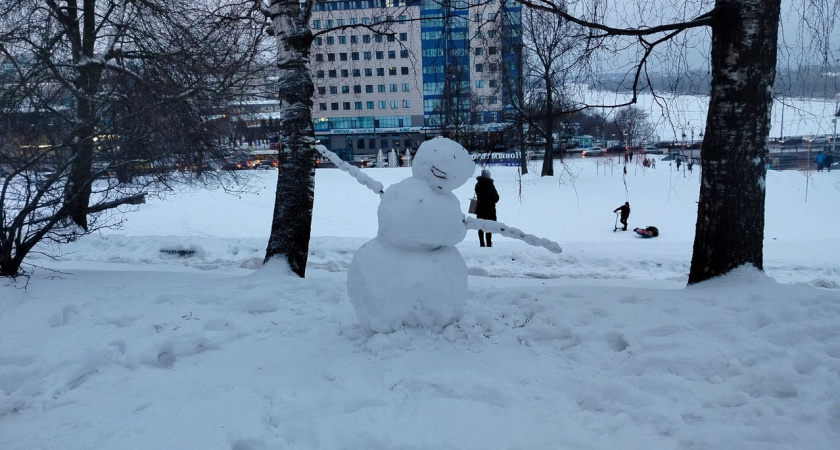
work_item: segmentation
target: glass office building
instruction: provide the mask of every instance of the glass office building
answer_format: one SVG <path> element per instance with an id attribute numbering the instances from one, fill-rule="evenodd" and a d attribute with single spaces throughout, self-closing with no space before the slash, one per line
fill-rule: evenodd
<path id="1" fill-rule="evenodd" d="M 422 141 L 441 133 L 442 127 L 468 127 L 472 130 L 498 129 L 504 125 L 504 113 L 510 106 L 519 78 L 517 61 L 520 43 L 518 3 L 496 1 L 471 4 L 469 0 L 445 1 L 423 0 L 318 1 L 309 24 L 316 35 L 312 47 L 310 67 L 315 85 L 313 114 L 316 136 L 320 142 L 347 159 L 357 156 L 375 154 L 379 151 L 416 149 Z"/>

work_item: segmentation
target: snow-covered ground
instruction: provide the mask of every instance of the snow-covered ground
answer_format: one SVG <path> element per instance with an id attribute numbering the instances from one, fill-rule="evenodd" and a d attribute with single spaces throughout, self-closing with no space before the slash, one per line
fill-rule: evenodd
<path id="1" fill-rule="evenodd" d="M 662 160 L 654 170 L 631 164 L 625 178 L 615 157 L 573 160 L 554 177 L 518 176 L 515 168 L 492 167 L 500 197 L 499 221 L 562 244 L 562 255 L 497 235 L 492 248 L 480 248 L 474 231 L 458 246 L 469 267 L 469 295 L 462 319 L 439 332 L 406 328 L 390 334 L 369 334 L 361 328 L 346 295 L 347 269 L 354 252 L 376 234 L 378 197 L 337 169 L 318 169 L 308 278 L 292 277 L 275 264 L 260 267 L 267 241 L 277 171 L 253 172 L 250 194 L 192 191 L 152 201 L 127 215 L 124 229 L 91 236 L 61 248 L 61 260 L 40 257 L 29 278 L 0 284 L 0 449 L 690 449 L 837 449 L 840 435 L 840 172 L 769 172 L 767 182 L 765 273 L 747 269 L 687 288 L 700 174 L 679 172 Z M 631 203 L 630 227 L 658 226 L 662 235 L 648 240 L 614 229 L 614 209 L 626 201 Z M 387 186 L 409 176 L 408 168 L 365 170 Z M 455 191 L 465 210 L 474 182 Z M 192 250 L 192 256 L 176 256 L 160 250 Z M 399 276 L 399 266 L 381 277 Z"/>

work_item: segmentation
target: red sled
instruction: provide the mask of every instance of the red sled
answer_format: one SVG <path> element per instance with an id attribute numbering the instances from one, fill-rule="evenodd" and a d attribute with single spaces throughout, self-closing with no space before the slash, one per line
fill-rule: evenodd
<path id="1" fill-rule="evenodd" d="M 649 226 L 645 228 L 635 228 L 634 231 L 640 236 L 646 238 L 656 237 L 659 235 L 659 231 L 657 227 Z"/>

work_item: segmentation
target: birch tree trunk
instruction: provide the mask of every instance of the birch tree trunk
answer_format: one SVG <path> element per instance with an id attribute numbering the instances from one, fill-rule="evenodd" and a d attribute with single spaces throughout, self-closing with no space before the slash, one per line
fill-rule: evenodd
<path id="1" fill-rule="evenodd" d="M 308 22 L 311 11 L 311 1 L 303 8 L 298 0 L 270 0 L 270 18 L 276 41 L 279 88 L 279 97 L 281 104 L 279 132 L 280 160 L 274 210 L 265 261 L 275 258 L 285 258 L 294 273 L 304 278 L 308 254 L 314 196 L 315 158 L 315 140 L 311 114 L 314 85 L 307 66 L 313 37 Z"/>
<path id="2" fill-rule="evenodd" d="M 696 231 L 688 283 L 693 284 L 721 275 L 741 265 L 750 264 L 763 271 L 763 251 L 765 199 L 765 153 L 770 126 L 771 94 L 775 75 L 780 7 L 780 0 L 717 0 L 712 25 L 712 84 L 705 136 L 701 150 L 702 172 Z"/>

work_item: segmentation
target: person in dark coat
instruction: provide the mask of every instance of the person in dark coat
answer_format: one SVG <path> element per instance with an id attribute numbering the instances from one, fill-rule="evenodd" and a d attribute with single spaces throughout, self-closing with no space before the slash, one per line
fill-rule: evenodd
<path id="1" fill-rule="evenodd" d="M 627 230 L 629 214 L 630 214 L 630 209 L 629 202 L 625 202 L 625 204 L 615 209 L 614 213 L 620 212 L 620 222 L 623 226 L 622 230 L 625 231 Z"/>
<path id="2" fill-rule="evenodd" d="M 496 204 L 500 199 L 489 170 L 484 169 L 477 178 L 477 182 L 475 186 L 475 193 L 477 201 L 476 212 L 476 217 L 480 219 L 497 221 L 496 208 Z M 486 233 L 482 230 L 478 230 L 479 243 L 481 247 L 492 247 L 492 233 Z M 486 237 L 486 246 L 485 243 L 485 235 Z"/>

